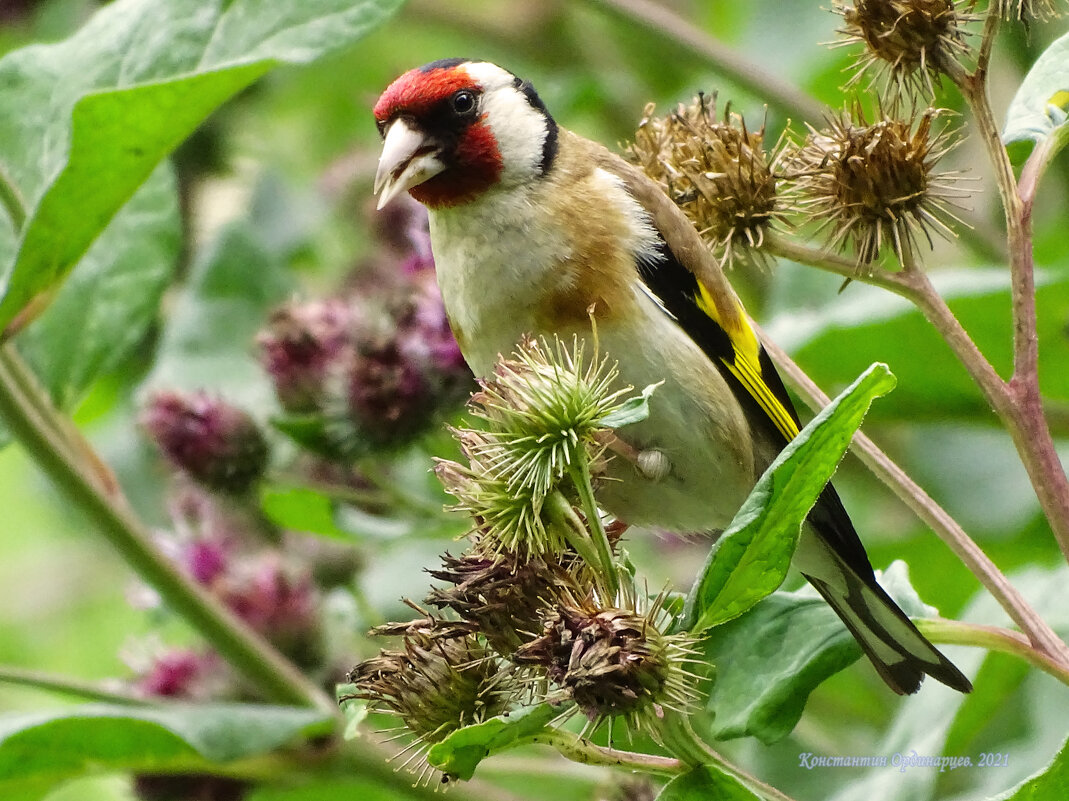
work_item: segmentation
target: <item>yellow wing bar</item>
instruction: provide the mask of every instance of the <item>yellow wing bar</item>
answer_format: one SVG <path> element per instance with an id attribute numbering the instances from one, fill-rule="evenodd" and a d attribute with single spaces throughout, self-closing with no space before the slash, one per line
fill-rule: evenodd
<path id="1" fill-rule="evenodd" d="M 760 363 L 760 344 L 742 309 L 736 318 L 739 322 L 735 325 L 727 326 L 721 321 L 713 299 L 704 285 L 698 281 L 699 295 L 696 299 L 697 305 L 727 333 L 734 351 L 734 360 L 723 359 L 724 366 L 735 376 L 773 422 L 782 435 L 789 441 L 799 434 L 799 429 L 791 415 L 767 384 L 762 374 Z"/>

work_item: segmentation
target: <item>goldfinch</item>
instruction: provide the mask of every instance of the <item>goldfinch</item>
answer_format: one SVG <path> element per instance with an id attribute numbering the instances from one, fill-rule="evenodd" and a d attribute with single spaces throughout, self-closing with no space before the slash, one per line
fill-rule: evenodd
<path id="1" fill-rule="evenodd" d="M 621 430 L 620 435 L 638 453 L 656 454 L 665 471 L 642 471 L 634 461 L 612 459 L 598 498 L 606 510 L 624 522 L 683 532 L 714 531 L 726 527 L 764 470 L 799 429 L 799 420 L 779 376 L 758 340 L 740 302 L 689 221 L 650 179 L 607 149 L 559 127 L 530 83 L 489 62 L 448 58 L 408 71 L 387 88 L 373 109 L 383 144 L 375 182 L 380 207 L 406 190 L 427 207 L 437 276 L 450 323 L 466 360 L 477 376 L 489 374 L 499 353 L 510 353 L 525 335 L 591 336 L 593 313 L 600 351 L 617 362 L 623 382 L 639 387 L 665 381 L 652 397 L 650 418 Z M 862 544 L 834 488 L 829 483 L 811 513 L 793 562 L 845 622 L 884 681 L 897 693 L 917 692 L 925 673 L 962 693 L 972 690 L 969 680 L 927 641 L 879 585 Z"/>

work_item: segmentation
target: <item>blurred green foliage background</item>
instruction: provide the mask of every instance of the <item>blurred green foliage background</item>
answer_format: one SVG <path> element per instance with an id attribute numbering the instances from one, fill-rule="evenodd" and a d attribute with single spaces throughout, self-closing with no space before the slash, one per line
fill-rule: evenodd
<path id="1" fill-rule="evenodd" d="M 437 58 L 460 55 L 493 60 L 532 80 L 561 124 L 609 145 L 629 139 L 647 101 L 665 109 L 702 91 L 716 91 L 754 125 L 765 119 L 773 141 L 790 115 L 741 90 L 699 54 L 619 13 L 612 2 L 498 0 L 410 0 L 392 20 L 350 49 L 303 66 L 278 69 L 227 103 L 174 154 L 184 229 L 180 269 L 148 334 L 77 403 L 75 419 L 113 468 L 140 513 L 153 524 L 164 525 L 165 472 L 135 427 L 136 407 L 148 386 L 211 387 L 263 417 L 271 411 L 270 388 L 256 370 L 251 339 L 269 309 L 293 293 L 309 297 L 326 291 L 370 254 L 371 182 L 379 144 L 369 109 L 380 91 L 402 71 Z M 1069 597 L 1061 558 L 1011 443 L 961 368 L 916 311 L 884 292 L 855 283 L 840 292 L 840 278 L 798 265 L 780 264 L 773 272 L 732 274 L 756 318 L 833 395 L 872 361 L 886 361 L 899 378 L 899 389 L 875 405 L 865 428 L 957 519 L 1063 634 L 1069 633 Z M 816 690 L 794 735 L 771 748 L 743 739 L 724 749 L 797 798 L 972 797 L 1009 786 L 1049 761 L 1066 733 L 1067 689 L 1007 658 L 949 647 L 948 654 L 976 678 L 976 693 L 945 708 L 947 728 L 931 727 L 934 700 L 893 698 L 865 664 L 844 671 Z M 96 680 L 129 675 L 126 657 L 147 637 L 192 639 L 180 621 L 156 619 L 131 605 L 137 582 L 76 510 L 68 507 L 15 445 L 0 451 L 0 663 Z M 829 47 L 840 19 L 814 2 L 682 0 L 665 3 L 692 26 L 833 109 L 843 106 L 842 86 L 855 53 Z M 1001 614 L 949 550 L 853 459 L 846 460 L 836 482 L 878 569 L 905 558 L 918 594 L 947 616 L 1002 623 Z M 1069 200 L 1069 159 L 1063 153 L 1041 190 L 1035 221 L 1039 290 L 1041 377 L 1055 434 L 1069 457 L 1069 258 L 1064 228 Z M 1004 265 L 970 246 L 973 238 L 938 244 L 926 264 L 985 354 L 1006 374 L 1010 356 L 1008 281 Z M 399 613 L 399 598 L 424 594 L 427 566 L 463 527 L 385 526 L 362 537 L 363 626 Z M 797 763 L 801 751 L 863 755 L 913 749 L 926 753 L 974 753 L 993 747 L 1011 753 L 1010 768 L 931 774 L 910 790 L 911 777 L 888 771 L 867 778 L 864 769 L 803 771 Z M 236 241 L 250 242 L 261 269 L 233 272 L 226 293 L 247 299 L 226 331 L 184 339 L 173 327 L 197 328 L 200 297 L 190 296 L 189 279 L 201 266 L 231 254 Z M 0 53 L 34 41 L 58 40 L 78 28 L 97 6 L 86 0 L 8 1 L 0 12 Z M 1027 67 L 1065 27 L 1056 23 L 1009 27 L 996 45 L 991 97 L 1001 115 Z M 703 545 L 650 535 L 632 537 L 632 552 L 653 583 L 668 579 L 685 586 L 702 560 Z M 976 141 L 967 140 L 950 158 L 974 190 L 970 216 L 984 238 L 1002 228 L 991 176 Z M 50 798 L 128 798 L 122 780 L 105 778 L 67 787 Z M 426 451 L 451 447 L 443 440 L 415 450 L 402 472 L 421 492 L 430 493 Z M 0 708 L 11 710 L 60 703 L 56 698 L 0 684 Z M 488 770 L 493 775 L 525 769 L 519 757 Z M 960 111 L 961 99 L 945 86 L 939 102 Z M 804 131 L 802 119 L 789 121 L 795 135 Z"/>

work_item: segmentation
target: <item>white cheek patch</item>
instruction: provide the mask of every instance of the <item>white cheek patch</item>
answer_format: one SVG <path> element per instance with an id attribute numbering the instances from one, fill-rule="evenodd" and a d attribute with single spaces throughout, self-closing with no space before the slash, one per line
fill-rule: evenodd
<path id="1" fill-rule="evenodd" d="M 463 66 L 481 88 L 480 114 L 494 136 L 504 166 L 499 182 L 504 186 L 515 185 L 526 181 L 539 173 L 548 126 L 546 118 L 541 112 L 530 105 L 527 98 L 515 85 L 515 76 L 498 66 L 485 62 L 475 62 Z"/>

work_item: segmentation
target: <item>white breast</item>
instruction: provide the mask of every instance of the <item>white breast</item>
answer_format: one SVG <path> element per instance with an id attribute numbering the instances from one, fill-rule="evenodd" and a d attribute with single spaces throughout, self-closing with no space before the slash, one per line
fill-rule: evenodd
<path id="1" fill-rule="evenodd" d="M 430 228 L 437 275 L 447 313 L 454 327 L 462 333 L 464 355 L 476 375 L 489 373 L 499 352 L 511 350 L 525 333 L 532 333 L 531 288 L 548 286 L 556 279 L 553 268 L 569 257 L 569 246 L 558 230 L 538 218 L 526 188 L 508 192 L 491 192 L 461 207 L 431 210 Z"/>
<path id="2" fill-rule="evenodd" d="M 430 210 L 430 230 L 438 280 L 449 319 L 462 334 L 465 359 L 478 376 L 489 372 L 499 352 L 511 350 L 524 334 L 542 335 L 554 332 L 534 331 L 533 306 L 535 288 L 548 293 L 573 279 L 560 266 L 571 256 L 572 248 L 559 221 L 548 214 L 541 193 L 547 191 L 545 184 L 533 183 L 505 190 L 493 190 L 465 205 Z M 589 178 L 594 193 L 606 203 L 624 207 L 621 217 L 633 222 L 622 236 L 621 246 L 633 252 L 653 252 L 657 236 L 636 202 L 627 194 L 616 177 L 598 168 Z"/>
<path id="3" fill-rule="evenodd" d="M 607 510 L 629 522 L 690 531 L 719 528 L 729 521 L 755 480 L 748 426 L 741 410 L 720 374 L 700 349 L 648 295 L 641 293 L 635 272 L 637 315 L 598 322 L 601 351 L 620 363 L 621 380 L 639 389 L 667 378 L 651 402 L 651 419 L 619 432 L 637 448 L 662 450 L 671 463 L 671 474 L 662 481 L 652 482 L 619 458 L 610 464 L 611 481 L 604 482 L 600 496 Z M 438 279 L 449 318 L 457 331 L 466 360 L 477 375 L 489 374 L 499 353 L 512 351 L 523 335 L 589 335 L 590 330 L 536 331 L 532 291 L 569 280 L 561 265 L 571 254 L 561 226 L 541 214 L 535 186 L 493 192 L 460 207 L 431 210 L 431 235 Z M 623 232 L 624 246 L 631 252 L 653 249 L 657 237 L 615 177 L 601 172 L 597 197 L 625 205 L 633 230 Z"/>

